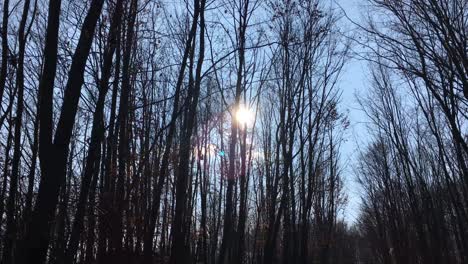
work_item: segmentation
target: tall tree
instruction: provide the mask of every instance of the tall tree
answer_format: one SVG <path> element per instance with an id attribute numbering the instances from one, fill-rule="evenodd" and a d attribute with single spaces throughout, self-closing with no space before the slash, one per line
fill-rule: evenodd
<path id="1" fill-rule="evenodd" d="M 94 35 L 94 31 L 104 0 L 93 0 L 83 23 L 78 44 L 74 53 L 65 90 L 64 100 L 54 138 L 52 139 L 53 126 L 52 121 L 53 97 L 54 82 L 57 63 L 57 47 L 61 0 L 49 2 L 49 10 L 46 42 L 44 53 L 46 57 L 39 87 L 40 128 L 39 155 L 41 167 L 41 179 L 39 187 L 38 196 L 32 217 L 28 228 L 23 247 L 19 251 L 20 263 L 44 263 L 50 240 L 49 233 L 50 222 L 54 217 L 60 186 L 65 178 L 68 153 L 70 140 L 84 77 L 84 71 Z"/>
<path id="2" fill-rule="evenodd" d="M 102 73 L 99 85 L 99 93 L 93 118 L 93 123 L 91 133 L 91 138 L 86 159 L 86 162 L 81 183 L 79 199 L 73 222 L 72 229 L 65 256 L 64 263 L 72 263 L 78 247 L 79 240 L 79 236 L 83 230 L 83 220 L 88 199 L 88 195 L 91 190 L 91 183 L 93 179 L 97 179 L 97 173 L 98 171 L 100 146 L 104 136 L 104 122 L 103 118 L 104 114 L 104 104 L 107 93 L 109 89 L 109 81 L 111 73 L 112 63 L 113 56 L 116 48 L 116 43 L 121 21 L 123 4 L 123 0 L 118 0 L 116 4 L 110 25 L 110 30 L 105 50 Z"/>
<path id="3" fill-rule="evenodd" d="M 5 243 L 3 259 L 3 263 L 10 263 L 13 256 L 13 249 L 16 242 L 18 223 L 15 214 L 15 206 L 18 189 L 18 185 L 20 170 L 21 148 L 21 134 L 23 118 L 24 104 L 24 61 L 26 41 L 26 24 L 29 12 L 30 0 L 25 0 L 23 8 L 23 11 L 18 32 L 18 41 L 19 45 L 18 58 L 18 66 L 16 74 L 17 97 L 14 139 L 14 150 L 12 164 L 12 170 L 10 179 L 9 194 L 7 202 L 7 217 Z M 0 101 L 1 99 L 1 93 L 4 92 L 0 90 Z M 1 85 L 1 77 L 0 75 L 0 87 Z M 6 6 L 8 10 L 8 4 L 6 3 Z"/>
<path id="4" fill-rule="evenodd" d="M 204 59 L 205 45 L 205 17 L 204 19 L 206 0 L 194 0 L 194 10 L 195 14 L 192 22 L 195 26 L 199 23 L 199 40 L 198 44 L 199 50 L 197 64 L 195 70 L 195 79 L 193 83 L 189 84 L 185 103 L 186 107 L 181 133 L 179 160 L 178 164 L 179 166 L 176 176 L 176 205 L 173 223 L 173 236 L 170 263 L 185 263 L 190 255 L 190 250 L 186 243 L 186 235 L 187 231 L 185 227 L 186 212 L 186 200 L 187 186 L 189 175 L 189 168 L 190 155 L 192 151 L 192 137 L 196 116 L 201 86 L 202 76 L 202 68 Z M 195 45 L 192 44 L 192 52 L 195 52 Z M 195 35 L 192 42 L 195 43 Z M 197 22 L 199 16 L 199 22 Z"/>

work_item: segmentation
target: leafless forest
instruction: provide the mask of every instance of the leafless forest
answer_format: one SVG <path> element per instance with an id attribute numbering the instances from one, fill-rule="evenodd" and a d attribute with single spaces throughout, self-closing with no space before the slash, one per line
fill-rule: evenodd
<path id="1" fill-rule="evenodd" d="M 396 264 L 468 264 L 468 0 L 361 0 L 361 20 L 352 20 L 335 0 L 1 0 L 0 121 L 0 259 L 2 264 L 127 264 L 192 263 L 227 264 L 231 263 Z M 341 77 L 352 60 L 364 63 L 368 87 L 356 93 L 356 100 L 365 116 L 365 144 L 360 144 L 351 161 L 344 161 L 342 149 L 352 122 L 342 103 L 346 80 Z M 359 195 L 361 201 L 357 219 L 349 221 L 343 213 L 350 195 Z M 358 194 L 349 193 L 345 183 L 354 180 L 359 187 Z"/>

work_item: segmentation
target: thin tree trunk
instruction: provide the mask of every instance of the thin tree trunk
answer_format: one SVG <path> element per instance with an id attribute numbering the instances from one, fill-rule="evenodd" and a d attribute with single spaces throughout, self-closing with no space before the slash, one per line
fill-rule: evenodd
<path id="1" fill-rule="evenodd" d="M 2 27 L 1 34 L 2 46 L 2 50 L 1 59 L 2 57 L 0 72 L 0 104 L 3 100 L 3 96 L 5 88 L 7 74 L 8 62 L 8 31 L 9 9 L 9 0 L 4 0 L 3 7 Z M 0 127 L 2 126 L 3 122 L 0 122 Z"/>
<path id="2" fill-rule="evenodd" d="M 10 163 L 10 154 L 12 143 L 13 135 L 13 126 L 9 125 L 8 128 L 7 136 L 6 140 L 7 140 L 5 148 L 5 156 L 2 175 L 3 175 L 3 180 L 2 187 L 0 195 L 0 216 L 3 216 L 5 208 L 5 204 L 4 202 L 7 191 L 7 186 L 8 178 Z M 3 217 L 0 217 L 0 224 L 2 224 Z"/>
<path id="3" fill-rule="evenodd" d="M 235 97 L 235 101 L 232 109 L 231 128 L 231 135 L 229 147 L 229 167 L 227 177 L 226 206 L 224 222 L 223 235 L 220 251 L 219 260 L 220 264 L 230 262 L 234 243 L 233 239 L 234 237 L 234 225 L 233 221 L 234 201 L 233 190 L 235 182 L 235 158 L 238 133 L 238 126 L 235 114 L 239 107 L 241 92 L 242 94 L 242 86 L 243 72 L 245 60 L 245 36 L 246 24 L 241 23 L 240 30 L 241 28 L 238 53 L 239 59 L 239 64 L 237 69 Z M 240 19 L 243 21 L 244 17 Z"/>
<path id="4" fill-rule="evenodd" d="M 95 202 L 96 198 L 95 196 L 97 184 L 99 173 L 94 173 L 93 179 L 90 188 L 89 198 L 88 215 L 88 234 L 86 242 L 85 256 L 85 263 L 90 264 L 93 262 L 94 258 L 95 234 L 96 218 L 94 213 L 95 207 Z M 97 159 L 95 166 L 98 167 L 100 163 L 104 163 Z"/>
<path id="5" fill-rule="evenodd" d="M 179 166 L 176 179 L 176 206 L 174 219 L 172 228 L 173 230 L 173 241 L 170 262 L 174 264 L 181 263 L 186 263 L 190 256 L 190 250 L 185 243 L 185 229 L 186 203 L 187 180 L 189 176 L 189 165 L 191 149 L 191 138 L 195 124 L 196 115 L 201 83 L 201 73 L 204 57 L 205 22 L 204 18 L 205 6 L 205 0 L 195 0 L 194 6 L 195 12 L 199 14 L 200 18 L 199 47 L 198 61 L 197 61 L 195 81 L 194 86 L 189 86 L 188 95 L 186 100 L 188 108 L 186 111 L 186 117 L 184 121 L 181 138 L 181 142 L 179 146 L 180 151 Z M 198 15 L 194 15 L 194 19 L 192 23 L 197 24 L 197 19 Z"/>
<path id="6" fill-rule="evenodd" d="M 129 204 L 128 200 L 129 196 L 125 194 L 125 185 L 127 174 L 127 167 L 129 155 L 129 144 L 128 127 L 129 105 L 131 85 L 130 80 L 131 75 L 130 68 L 132 49 L 134 42 L 135 24 L 137 13 L 138 0 L 132 0 L 130 4 L 129 12 L 129 19 L 127 27 L 125 47 L 123 56 L 122 73 L 122 84 L 118 117 L 119 119 L 119 134 L 118 157 L 118 174 L 114 200 L 114 205 L 116 212 L 115 226 L 113 228 L 113 232 L 111 242 L 111 247 L 116 262 L 120 262 L 119 256 L 122 252 L 123 248 L 123 219 L 124 204 Z"/>
<path id="7" fill-rule="evenodd" d="M 113 84 L 109 123 L 109 130 L 106 144 L 105 169 L 101 176 L 103 181 L 100 196 L 100 205 L 101 209 L 104 213 L 99 215 L 99 228 L 98 251 L 97 255 L 98 263 L 106 263 L 107 250 L 106 247 L 108 241 L 111 237 L 111 235 L 108 227 L 111 226 L 111 221 L 112 199 L 112 195 L 114 192 L 115 180 L 116 154 L 117 136 L 115 132 L 117 129 L 115 124 L 117 103 L 118 87 L 120 77 L 121 47 L 121 31 L 119 27 L 119 31 L 116 36 L 116 46 L 115 50 L 116 54 L 115 69 Z"/>
<path id="8" fill-rule="evenodd" d="M 30 0 L 25 0 L 23 8 L 23 12 L 18 32 L 18 41 L 19 45 L 18 58 L 18 63 L 16 83 L 18 96 L 17 99 L 17 103 L 15 123 L 14 140 L 14 150 L 12 164 L 12 171 L 10 179 L 9 194 L 7 202 L 6 229 L 3 252 L 3 263 L 10 263 L 13 257 L 13 249 L 16 242 L 18 223 L 15 219 L 15 210 L 16 196 L 18 187 L 21 153 L 21 134 L 23 114 L 24 104 L 24 58 L 26 41 L 25 36 L 26 22 L 29 12 Z M 0 101 L 1 99 L 1 93 L 0 95 Z"/>

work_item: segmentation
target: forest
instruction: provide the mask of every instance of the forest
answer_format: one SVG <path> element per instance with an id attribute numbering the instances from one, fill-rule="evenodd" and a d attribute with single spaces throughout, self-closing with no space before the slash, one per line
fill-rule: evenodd
<path id="1" fill-rule="evenodd" d="M 468 264 L 468 0 L 35 0 L 0 0 L 0 264 L 186 264 L 289 264 Z M 363 71 L 365 87 L 351 87 L 348 69 Z M 350 131 L 359 123 L 363 124 L 351 156 L 343 153 L 353 138 Z M 350 16 L 345 7 L 353 6 L 359 10 L 359 20 Z M 344 101 L 355 101 L 359 109 L 349 110 Z M 359 200 L 359 206 L 348 207 L 351 199 Z M 345 212 L 351 210 L 356 217 L 351 220 Z M 356 110 L 363 116 L 356 122 Z"/>

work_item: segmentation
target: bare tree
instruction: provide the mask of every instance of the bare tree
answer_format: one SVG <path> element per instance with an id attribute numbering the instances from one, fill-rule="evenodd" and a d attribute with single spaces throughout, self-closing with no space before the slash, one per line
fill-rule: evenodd
<path id="1" fill-rule="evenodd" d="M 66 87 L 64 100 L 54 139 L 52 143 L 52 125 L 53 87 L 56 67 L 57 53 L 57 47 L 60 7 L 60 1 L 50 1 L 49 15 L 46 45 L 44 51 L 46 57 L 40 85 L 40 128 L 39 155 L 41 163 L 41 181 L 37 200 L 32 218 L 29 225 L 23 249 L 20 263 L 44 262 L 49 242 L 49 223 L 53 218 L 61 182 L 65 175 L 69 144 L 83 79 L 84 69 L 94 35 L 94 30 L 104 1 L 97 0 L 92 2 L 88 13 L 84 21 L 79 42 L 74 55 Z M 54 163 L 58 160 L 58 164 Z"/>

